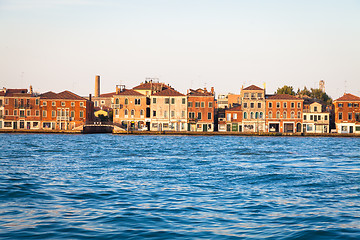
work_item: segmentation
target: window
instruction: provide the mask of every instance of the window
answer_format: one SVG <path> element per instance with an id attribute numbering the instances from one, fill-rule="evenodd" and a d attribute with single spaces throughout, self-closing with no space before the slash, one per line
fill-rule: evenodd
<path id="1" fill-rule="evenodd" d="M 287 108 L 287 103 L 285 101 L 283 104 L 283 108 Z"/>
<path id="2" fill-rule="evenodd" d="M 128 98 L 125 98 L 124 104 L 127 105 L 129 104 L 129 102 Z"/>
<path id="3" fill-rule="evenodd" d="M 250 114 L 250 119 L 254 119 L 254 113 L 252 111 Z"/>
<path id="4" fill-rule="evenodd" d="M 153 98 L 153 104 L 156 104 L 156 98 Z"/>
<path id="5" fill-rule="evenodd" d="M 167 118 L 168 114 L 167 116 L 167 111 L 165 109 L 164 114 L 164 118 Z"/>
<path id="6" fill-rule="evenodd" d="M 255 99 L 256 94 L 255 93 L 251 93 L 251 98 L 254 99 Z"/>
<path id="7" fill-rule="evenodd" d="M 343 115 L 342 112 L 339 112 L 338 115 L 338 119 L 341 120 L 343 119 Z"/>
<path id="8" fill-rule="evenodd" d="M 198 108 L 200 107 L 200 103 L 199 102 L 195 102 L 195 107 Z"/>
<path id="9" fill-rule="evenodd" d="M 352 103 L 348 103 L 348 107 L 352 107 Z"/>
<path id="10" fill-rule="evenodd" d="M 194 119 L 195 117 L 195 113 L 193 112 L 189 112 L 189 117 L 190 119 Z"/>
<path id="11" fill-rule="evenodd" d="M 249 106 L 247 105 L 249 104 L 245 103 L 243 104 L 244 108 L 247 108 Z"/>
<path id="12" fill-rule="evenodd" d="M 104 100 L 101 100 L 101 103 L 102 105 L 106 103 L 105 102 Z"/>
<path id="13" fill-rule="evenodd" d="M 352 120 L 352 113 L 348 113 L 348 120 Z"/>
<path id="14" fill-rule="evenodd" d="M 259 117 L 259 113 L 257 111 L 255 114 L 255 119 L 258 119 Z"/>
<path id="15" fill-rule="evenodd" d="M 181 116 L 183 118 L 185 118 L 185 111 L 182 111 Z"/>
<path id="16" fill-rule="evenodd" d="M 142 108 L 140 111 L 140 115 L 142 118 L 144 114 L 144 110 Z"/>
<path id="17" fill-rule="evenodd" d="M 250 103 L 250 108 L 254 108 L 254 103 Z"/>
<path id="18" fill-rule="evenodd" d="M 227 113 L 227 121 L 231 121 L 231 113 Z"/>
<path id="19" fill-rule="evenodd" d="M 261 105 L 263 104 L 259 103 L 258 104 L 258 108 L 261 108 Z"/>
<path id="20" fill-rule="evenodd" d="M 272 108 L 272 102 L 269 102 L 268 105 L 269 108 Z"/>
<path id="21" fill-rule="evenodd" d="M 247 112 L 244 112 L 243 115 L 243 119 L 247 119 Z"/>
<path id="22" fill-rule="evenodd" d="M 280 119 L 280 113 L 281 112 L 277 111 L 276 116 L 277 119 Z"/>
<path id="23" fill-rule="evenodd" d="M 84 102 L 80 102 L 80 107 L 84 107 Z"/>
<path id="24" fill-rule="evenodd" d="M 201 102 L 201 108 L 204 108 L 205 106 L 205 102 Z"/>
<path id="25" fill-rule="evenodd" d="M 213 106 L 213 102 L 208 102 L 208 108 L 212 108 Z"/>
<path id="26" fill-rule="evenodd" d="M 237 113 L 233 113 L 233 119 L 237 119 Z"/>
<path id="27" fill-rule="evenodd" d="M 304 120 L 307 120 L 307 115 L 305 115 L 303 116 Z"/>
<path id="28" fill-rule="evenodd" d="M 314 106 L 314 112 L 317 112 L 317 106 Z"/>
<path id="29" fill-rule="evenodd" d="M 295 113 L 296 112 L 292 111 L 290 117 L 290 118 L 294 119 L 292 118 L 295 118 Z"/>
<path id="30" fill-rule="evenodd" d="M 287 117 L 287 112 L 285 110 L 283 113 L 283 118 L 286 119 Z"/>
<path id="31" fill-rule="evenodd" d="M 135 113 L 135 110 L 133 108 L 131 111 L 131 117 L 134 117 Z"/>
<path id="32" fill-rule="evenodd" d="M 171 98 L 171 104 L 175 104 L 175 98 Z"/>
<path id="33" fill-rule="evenodd" d="M 47 111 L 45 110 L 43 110 L 43 112 L 42 116 L 45 117 L 47 116 Z"/>
<path id="34" fill-rule="evenodd" d="M 314 120 L 315 122 L 319 119 L 317 119 L 317 115 L 314 115 Z"/>
<path id="35" fill-rule="evenodd" d="M 5 116 L 9 115 L 9 111 L 7 110 L 5 110 Z"/>
<path id="36" fill-rule="evenodd" d="M 165 98 L 165 100 L 164 98 L 165 104 L 169 104 L 169 98 Z"/>
<path id="37" fill-rule="evenodd" d="M 212 118 L 212 113 L 210 112 L 208 112 L 208 120 L 211 120 Z"/>
<path id="38" fill-rule="evenodd" d="M 29 110 L 27 110 L 27 114 L 25 115 L 30 116 L 31 116 L 31 111 Z"/>
<path id="39" fill-rule="evenodd" d="M 43 106 L 47 106 L 47 102 L 45 101 L 43 101 Z"/>
<path id="40" fill-rule="evenodd" d="M 249 98 L 249 93 L 244 93 L 244 98 Z"/>
<path id="41" fill-rule="evenodd" d="M 14 116 L 17 116 L 17 110 L 14 110 L 13 113 Z"/>
<path id="42" fill-rule="evenodd" d="M 343 107 L 343 103 L 338 103 L 338 107 L 341 108 L 339 107 Z"/>
<path id="43" fill-rule="evenodd" d="M 182 98 L 182 104 L 186 104 L 186 98 Z"/>
<path id="44" fill-rule="evenodd" d="M 128 110 L 126 108 L 124 111 L 124 115 L 127 119 L 128 115 Z"/>
<path id="45" fill-rule="evenodd" d="M 301 103 L 299 101 L 297 104 L 298 109 L 299 108 L 301 108 Z"/>
<path id="46" fill-rule="evenodd" d="M 258 99 L 262 98 L 262 93 L 258 93 L 257 95 Z"/>
<path id="47" fill-rule="evenodd" d="M 312 115 L 310 115 L 310 120 L 313 121 L 314 120 L 314 116 Z"/>
<path id="48" fill-rule="evenodd" d="M 276 108 L 280 108 L 280 103 L 278 101 L 276 104 Z"/>
<path id="49" fill-rule="evenodd" d="M 270 118 L 272 118 L 272 111 L 269 111 L 268 116 Z"/>
<path id="50" fill-rule="evenodd" d="M 200 121 L 202 119 L 202 115 L 201 112 L 198 112 L 198 117 L 197 117 Z"/>
<path id="51" fill-rule="evenodd" d="M 171 116 L 172 118 L 175 117 L 175 111 L 171 111 Z"/>
<path id="52" fill-rule="evenodd" d="M 298 111 L 297 116 L 298 119 L 302 118 L 301 117 L 301 113 L 302 112 Z"/>
<path id="53" fill-rule="evenodd" d="M 259 118 L 262 119 L 263 119 L 263 112 L 260 112 L 259 114 Z"/>
<path id="54" fill-rule="evenodd" d="M 84 118 L 84 111 L 80 111 L 80 118 Z"/>
<path id="55" fill-rule="evenodd" d="M 360 113 L 355 113 L 355 120 L 358 122 L 360 122 Z"/>
<path id="56" fill-rule="evenodd" d="M 40 111 L 38 110 L 36 110 L 36 116 L 39 116 L 40 115 Z"/>
<path id="57" fill-rule="evenodd" d="M 39 105 L 39 99 L 36 99 L 35 102 L 36 105 Z"/>
<path id="58" fill-rule="evenodd" d="M 156 111 L 154 109 L 153 114 L 154 118 L 156 115 Z"/>
<path id="59" fill-rule="evenodd" d="M 54 110 L 52 110 L 52 116 L 53 118 L 56 117 L 56 111 Z"/>
<path id="60" fill-rule="evenodd" d="M 71 107 L 75 107 L 75 102 L 71 102 Z"/>
<path id="61" fill-rule="evenodd" d="M 293 102 L 291 102 L 291 108 L 295 108 L 295 103 Z"/>
<path id="62" fill-rule="evenodd" d="M 75 111 L 73 109 L 70 113 L 70 117 L 73 118 L 75 118 Z"/>
<path id="63" fill-rule="evenodd" d="M 357 107 L 358 109 L 359 105 L 358 103 L 354 103 L 353 105 L 356 109 Z"/>
<path id="64" fill-rule="evenodd" d="M 135 105 L 140 105 L 140 99 L 135 99 Z"/>
<path id="65" fill-rule="evenodd" d="M 328 116 L 326 114 L 324 117 L 325 122 L 326 121 L 328 120 Z"/>
<path id="66" fill-rule="evenodd" d="M 52 106 L 56 106 L 56 102 L 54 100 L 52 103 Z"/>
<path id="67" fill-rule="evenodd" d="M 61 106 L 65 106 L 65 102 L 61 102 Z M 54 104 L 53 105 L 54 107 Z"/>

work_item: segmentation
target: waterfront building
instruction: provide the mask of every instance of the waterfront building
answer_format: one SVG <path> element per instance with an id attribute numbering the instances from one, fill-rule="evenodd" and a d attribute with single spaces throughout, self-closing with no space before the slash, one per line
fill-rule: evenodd
<path id="1" fill-rule="evenodd" d="M 242 117 L 243 113 L 241 105 L 238 105 L 233 107 L 225 109 L 225 113 L 226 119 L 225 118 L 226 126 L 226 131 L 229 132 L 242 132 Z"/>
<path id="2" fill-rule="evenodd" d="M 239 106 L 241 103 L 241 94 L 234 94 L 230 93 L 226 96 L 228 96 L 228 108 L 233 108 L 231 107 Z"/>
<path id="3" fill-rule="evenodd" d="M 187 97 L 170 87 L 164 89 L 166 90 L 159 91 L 151 94 L 151 126 L 150 131 L 187 131 Z M 147 93 L 150 95 L 150 92 Z"/>
<path id="4" fill-rule="evenodd" d="M 150 130 L 150 99 L 144 95 L 132 89 L 125 89 L 125 85 L 117 85 L 115 93 L 112 100 L 113 116 L 113 122 L 119 126 L 127 130 Z"/>
<path id="5" fill-rule="evenodd" d="M 217 102 L 216 106 L 217 104 L 216 108 L 219 109 L 227 108 L 228 106 L 228 95 L 223 94 L 219 94 L 221 95 L 218 95 L 218 97 L 216 101 Z"/>
<path id="6" fill-rule="evenodd" d="M 30 86 L 30 92 L 26 89 L 9 89 L 3 88 L 0 92 L 0 129 L 39 129 L 41 121 L 40 110 L 40 97 L 33 93 L 32 86 Z"/>
<path id="7" fill-rule="evenodd" d="M 241 104 L 243 112 L 242 123 L 242 132 L 265 132 L 265 89 L 263 89 L 254 85 L 252 85 L 246 88 L 242 88 L 241 93 Z"/>
<path id="8" fill-rule="evenodd" d="M 170 86 L 165 84 L 166 83 L 161 83 L 155 78 L 146 78 L 145 82 L 143 82 L 139 85 L 133 88 L 133 90 L 134 90 L 148 97 L 149 97 L 154 94 L 169 88 L 171 88 Z"/>
<path id="9" fill-rule="evenodd" d="M 302 128 L 303 102 L 304 100 L 292 95 L 284 94 L 278 94 L 267 97 L 266 102 L 266 126 L 267 132 L 274 132 L 289 133 L 302 132 Z"/>
<path id="10" fill-rule="evenodd" d="M 72 130 L 88 122 L 92 122 L 94 118 L 94 105 L 92 101 L 77 95 L 69 91 L 64 91 L 59 93 L 55 93 L 50 91 L 40 95 L 40 104 L 41 114 L 40 112 L 42 123 L 41 128 L 51 130 Z"/>
<path id="11" fill-rule="evenodd" d="M 360 102 L 360 97 L 347 93 L 341 97 L 333 101 L 335 108 L 335 117 L 336 131 L 339 133 L 355 133 L 360 134 L 360 110 L 359 106 Z"/>
<path id="12" fill-rule="evenodd" d="M 188 117 L 188 131 L 199 131 L 201 132 L 214 131 L 215 107 L 215 101 L 214 88 L 212 87 L 209 93 L 206 88 L 202 89 L 192 90 L 193 89 L 188 90 L 187 97 L 187 101 L 188 109 L 187 107 Z"/>
<path id="13" fill-rule="evenodd" d="M 326 107 L 325 105 L 313 100 L 304 100 L 303 107 L 303 132 L 314 133 L 329 133 L 330 127 L 330 114 L 327 110 L 326 112 Z"/>

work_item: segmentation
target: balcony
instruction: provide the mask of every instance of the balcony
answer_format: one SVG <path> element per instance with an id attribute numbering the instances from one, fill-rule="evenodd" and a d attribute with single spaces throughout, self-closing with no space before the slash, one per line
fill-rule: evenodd
<path id="1" fill-rule="evenodd" d="M 31 109 L 34 107 L 31 105 L 27 104 L 21 105 L 15 104 L 14 108 L 19 109 Z"/>
<path id="2" fill-rule="evenodd" d="M 70 117 L 66 116 L 58 116 L 57 119 L 57 121 L 69 121 L 70 119 Z"/>

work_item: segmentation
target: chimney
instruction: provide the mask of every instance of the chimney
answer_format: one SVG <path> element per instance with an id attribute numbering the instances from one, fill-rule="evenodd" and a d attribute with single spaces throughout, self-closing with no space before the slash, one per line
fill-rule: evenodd
<path id="1" fill-rule="evenodd" d="M 211 87 L 211 93 L 214 94 L 214 87 Z"/>
<path id="2" fill-rule="evenodd" d="M 33 92 L 33 88 L 31 84 L 29 90 L 30 88 L 30 93 L 32 96 Z"/>
<path id="3" fill-rule="evenodd" d="M 207 92 L 207 88 L 205 86 L 204 88 L 204 92 L 206 93 Z"/>
<path id="4" fill-rule="evenodd" d="M 92 96 L 90 92 L 89 97 L 89 101 L 92 101 Z"/>
<path id="5" fill-rule="evenodd" d="M 100 95 L 100 76 L 98 75 L 96 75 L 95 80 L 95 92 L 94 97 L 99 97 Z"/>

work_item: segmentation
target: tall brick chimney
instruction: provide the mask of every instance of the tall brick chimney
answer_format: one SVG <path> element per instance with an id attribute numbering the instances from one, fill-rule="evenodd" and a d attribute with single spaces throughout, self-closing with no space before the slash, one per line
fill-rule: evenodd
<path id="1" fill-rule="evenodd" d="M 96 75 L 95 80 L 95 92 L 94 97 L 99 97 L 100 95 L 100 76 L 98 75 Z"/>

